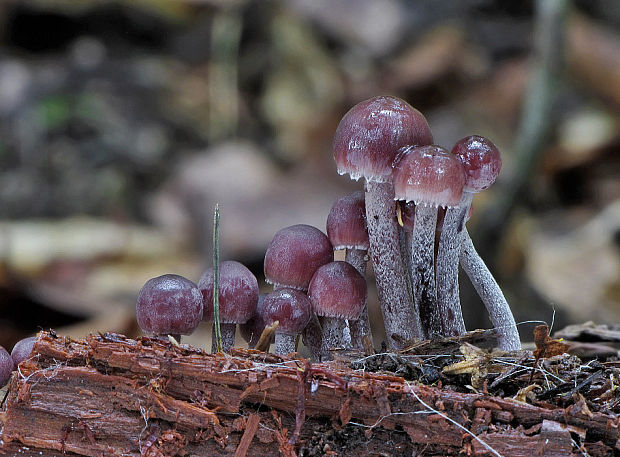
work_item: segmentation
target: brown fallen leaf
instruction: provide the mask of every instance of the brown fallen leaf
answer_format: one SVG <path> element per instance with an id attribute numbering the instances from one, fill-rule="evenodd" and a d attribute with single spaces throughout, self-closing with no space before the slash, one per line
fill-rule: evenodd
<path id="1" fill-rule="evenodd" d="M 539 359 L 544 358 L 548 358 L 563 354 L 568 352 L 570 346 L 560 339 L 554 339 L 549 336 L 549 328 L 546 324 L 535 326 L 534 333 L 534 340 L 536 348 L 533 352 L 535 359 L 535 366 Z"/>

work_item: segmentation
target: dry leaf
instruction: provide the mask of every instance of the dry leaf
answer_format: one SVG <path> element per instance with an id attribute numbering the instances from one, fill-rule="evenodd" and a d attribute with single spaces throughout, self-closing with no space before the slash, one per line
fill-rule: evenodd
<path id="1" fill-rule="evenodd" d="M 532 352 L 537 362 L 540 358 L 548 358 L 566 353 L 570 346 L 559 339 L 552 339 L 549 335 L 549 327 L 545 324 L 542 325 L 538 325 L 534 330 L 534 341 L 537 348 Z"/>

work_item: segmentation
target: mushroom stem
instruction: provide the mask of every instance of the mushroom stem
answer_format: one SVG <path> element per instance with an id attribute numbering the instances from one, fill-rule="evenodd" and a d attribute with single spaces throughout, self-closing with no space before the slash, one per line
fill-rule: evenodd
<path id="1" fill-rule="evenodd" d="M 335 317 L 321 317 L 321 319 L 323 341 L 322 352 L 322 357 L 323 361 L 333 359 L 331 352 L 331 349 L 336 348 L 350 348 L 350 340 L 349 333 L 346 328 L 346 321 L 347 320 Z"/>
<path id="2" fill-rule="evenodd" d="M 460 234 L 464 227 L 467 214 L 473 198 L 473 193 L 464 191 L 459 206 L 447 208 L 440 237 L 436 263 L 437 304 L 442 321 L 442 332 L 444 336 L 455 336 L 465 333 L 466 329 L 462 314 L 459 293 L 458 275 L 460 246 Z"/>
<path id="3" fill-rule="evenodd" d="M 381 183 L 367 180 L 365 197 L 370 248 L 378 293 L 387 337 L 388 346 L 393 349 L 402 349 L 408 341 L 421 339 L 422 334 L 419 316 L 415 309 L 407 287 L 405 271 L 400 253 L 400 243 L 395 216 L 396 212 L 393 187 L 391 183 Z"/>
<path id="4" fill-rule="evenodd" d="M 222 352 L 229 353 L 231 349 L 234 345 L 236 329 L 236 324 L 225 323 L 221 323 L 220 327 L 222 343 Z M 215 324 L 214 322 L 212 333 L 212 353 L 217 353 L 217 344 L 215 330 Z"/>
<path id="5" fill-rule="evenodd" d="M 508 351 L 521 350 L 520 338 L 512 311 L 495 279 L 477 252 L 469 235 L 467 229 L 463 229 L 460 235 L 461 244 L 460 257 L 460 263 L 482 300 L 497 331 L 500 348 Z"/>
<path id="6" fill-rule="evenodd" d="M 295 352 L 295 337 L 296 336 L 282 333 L 275 333 L 275 346 L 276 354 L 280 355 L 284 355 Z"/>
<path id="7" fill-rule="evenodd" d="M 441 333 L 441 318 L 436 303 L 436 294 L 434 264 L 434 254 L 435 232 L 437 219 L 438 207 L 420 204 L 416 204 L 414 227 L 411 237 L 410 263 L 411 285 L 415 304 L 419 312 L 423 328 L 428 338 Z"/>
<path id="8" fill-rule="evenodd" d="M 349 320 L 348 322 L 352 346 L 356 349 L 364 349 L 363 342 L 363 337 L 368 336 L 372 342 L 372 335 L 368 313 L 367 304 L 366 302 L 361 314 L 357 320 Z M 361 275 L 365 277 L 367 257 L 367 250 L 351 249 L 347 249 L 346 252 L 345 260 L 353 266 Z"/>

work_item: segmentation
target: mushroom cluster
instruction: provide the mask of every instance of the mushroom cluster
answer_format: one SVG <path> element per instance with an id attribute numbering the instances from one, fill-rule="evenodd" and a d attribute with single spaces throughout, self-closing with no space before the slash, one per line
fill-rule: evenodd
<path id="1" fill-rule="evenodd" d="M 374 97 L 355 106 L 341 119 L 334 141 L 333 153 L 339 174 L 347 173 L 355 180 L 365 177 L 365 201 L 370 251 L 388 343 L 391 348 L 399 349 L 416 339 L 460 335 L 466 331 L 459 298 L 458 271 L 460 262 L 483 301 L 496 328 L 501 349 L 520 350 L 520 340 L 513 315 L 497 283 L 476 252 L 465 226 L 474 194 L 488 188 L 496 179 L 501 168 L 501 159 L 498 149 L 487 138 L 472 135 L 458 141 L 451 151 L 433 144 L 432 134 L 424 116 L 404 101 L 393 97 Z"/>
<path id="2" fill-rule="evenodd" d="M 458 275 L 460 263 L 484 302 L 499 336 L 500 348 L 507 350 L 520 350 L 519 335 L 510 308 L 497 283 L 476 251 L 465 227 L 470 212 L 473 195 L 489 187 L 498 176 L 501 166 L 500 152 L 488 139 L 478 136 L 463 137 L 450 151 L 434 144 L 430 128 L 424 116 L 403 100 L 387 95 L 363 101 L 345 114 L 336 131 L 333 152 L 338 174 L 349 174 L 354 181 L 364 177 L 364 189 L 338 199 L 327 216 L 326 234 L 317 228 L 300 223 L 277 231 L 266 250 L 264 261 L 265 280 L 272 288 L 270 293 L 260 295 L 258 282 L 253 273 L 238 261 L 224 261 L 219 266 L 219 286 L 215 296 L 213 268 L 206 270 L 197 284 L 176 275 L 165 275 L 148 281 L 139 294 L 137 306 L 138 323 L 145 332 L 158 336 L 171 335 L 178 341 L 181 334 L 191 333 L 201 320 L 213 320 L 214 297 L 218 297 L 223 352 L 228 352 L 234 344 L 237 323 L 250 348 L 255 346 L 264 328 L 275 329 L 275 350 L 279 355 L 295 352 L 300 334 L 315 360 L 330 360 L 334 348 L 361 349 L 372 343 L 372 331 L 367 308 L 366 265 L 372 261 L 388 348 L 400 349 L 417 340 L 460 335 L 466 331 L 459 298 Z M 334 261 L 334 250 L 345 250 L 345 261 Z"/>

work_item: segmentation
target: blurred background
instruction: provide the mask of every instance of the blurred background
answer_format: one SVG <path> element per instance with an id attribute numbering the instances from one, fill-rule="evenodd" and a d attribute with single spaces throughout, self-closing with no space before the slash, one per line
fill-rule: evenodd
<path id="1" fill-rule="evenodd" d="M 260 1 L 174 0 L 4 0 L 0 5 L 0 344 L 10 349 L 16 340 L 51 327 L 75 337 L 101 330 L 137 335 L 134 312 L 136 294 L 148 278 L 174 272 L 196 281 L 211 262 L 212 211 L 217 201 L 221 209 L 221 258 L 241 260 L 261 278 L 263 254 L 275 230 L 303 222 L 325 230 L 325 220 L 334 199 L 362 186 L 336 174 L 330 143 L 340 118 L 353 104 L 375 95 L 390 94 L 404 98 L 427 116 L 437 143 L 449 148 L 464 135 L 477 134 L 489 137 L 502 151 L 504 164 L 498 183 L 476 197 L 469 232 L 508 296 L 518 322 L 555 319 L 554 328 L 577 322 L 618 323 L 620 316 L 620 3 L 614 0 L 546 0 L 517 2 L 496 0 L 264 0 Z M 490 326 L 483 308 L 465 277 L 462 281 L 463 304 L 469 328 Z M 383 336 L 374 290 L 370 293 L 377 344 Z M 207 325 L 190 342 L 209 348 Z M 524 340 L 531 340 L 532 323 L 519 326 Z"/>

